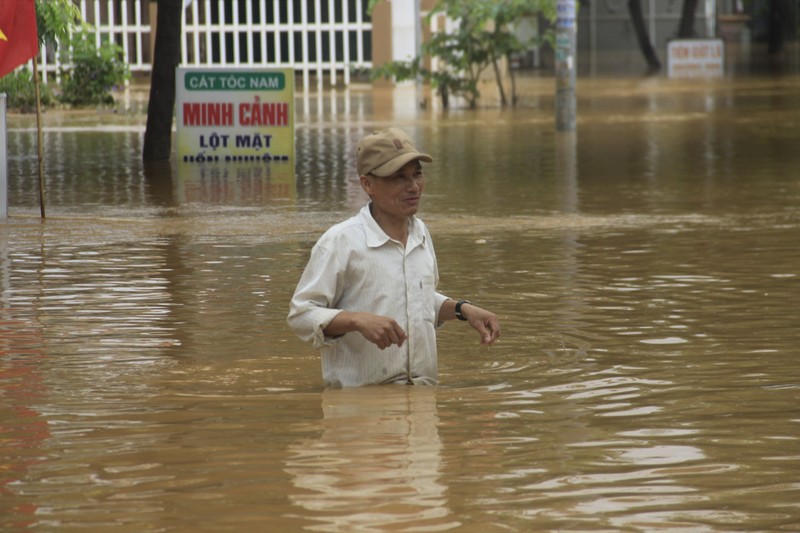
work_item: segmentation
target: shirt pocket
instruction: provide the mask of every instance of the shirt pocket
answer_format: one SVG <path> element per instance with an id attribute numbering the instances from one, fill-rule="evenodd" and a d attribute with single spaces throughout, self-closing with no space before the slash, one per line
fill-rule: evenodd
<path id="1" fill-rule="evenodd" d="M 429 252 L 425 247 L 420 247 L 417 251 L 418 253 L 413 254 L 412 269 L 414 273 L 414 280 L 417 306 L 416 310 L 425 321 L 435 325 L 436 319 L 436 306 L 435 299 L 436 283 L 435 262 Z"/>

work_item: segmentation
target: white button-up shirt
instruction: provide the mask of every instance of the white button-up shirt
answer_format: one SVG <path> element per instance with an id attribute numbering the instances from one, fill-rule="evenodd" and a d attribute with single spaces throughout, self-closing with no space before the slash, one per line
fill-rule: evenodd
<path id="1" fill-rule="evenodd" d="M 436 321 L 441 307 L 447 297 L 437 292 L 438 268 L 430 235 L 424 223 L 415 217 L 411 218 L 406 246 L 388 236 L 375 221 L 367 205 L 355 216 L 330 228 L 316 243 L 291 301 L 288 322 L 293 331 L 302 339 L 321 349 L 323 378 L 327 386 L 346 387 L 387 383 L 402 383 L 435 384 L 437 379 Z M 343 311 L 366 312 L 393 318 L 407 333 L 407 338 L 401 347 L 394 345 L 382 350 L 355 331 L 333 338 L 324 336 L 323 330 L 339 312 Z"/>

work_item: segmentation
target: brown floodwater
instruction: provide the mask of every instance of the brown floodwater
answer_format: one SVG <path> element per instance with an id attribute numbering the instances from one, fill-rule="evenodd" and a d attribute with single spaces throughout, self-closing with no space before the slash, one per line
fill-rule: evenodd
<path id="1" fill-rule="evenodd" d="M 408 89 L 375 91 L 362 87 L 297 97 L 297 175 L 280 168 L 170 164 L 144 167 L 140 162 L 144 117 L 134 103 L 118 112 L 46 113 L 47 221 L 39 221 L 33 117 L 9 116 L 9 219 L 0 225 L 0 525 L 2 531 L 458 531 L 798 531 L 800 522 L 800 76 L 791 74 L 710 81 L 580 79 L 577 132 L 555 133 L 552 79 L 523 80 L 521 106 L 513 110 L 418 110 Z M 431 156 L 421 217 L 429 224 L 438 252 L 442 292 L 492 308 L 502 319 L 503 338 L 490 348 L 458 322 L 439 331 L 440 386 L 375 388 L 323 390 L 318 353 L 292 336 L 285 322 L 289 299 L 315 239 L 329 225 L 350 215 L 365 202 L 353 170 L 353 146 L 362 135 L 385 124 L 404 127 Z"/>

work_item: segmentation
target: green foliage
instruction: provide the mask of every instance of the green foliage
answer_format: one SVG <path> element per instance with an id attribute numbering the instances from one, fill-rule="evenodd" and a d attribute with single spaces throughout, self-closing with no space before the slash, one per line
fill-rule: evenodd
<path id="1" fill-rule="evenodd" d="M 36 8 L 39 42 L 57 51 L 59 42 L 65 43 L 69 41 L 72 33 L 83 28 L 83 24 L 78 6 L 71 0 L 36 0 L 35 4 Z"/>
<path id="2" fill-rule="evenodd" d="M 420 57 L 410 61 L 391 62 L 374 69 L 372 78 L 386 77 L 401 81 L 420 77 L 429 83 L 440 94 L 444 108 L 448 107 L 450 94 L 463 97 L 471 109 L 475 107 L 480 96 L 479 81 L 482 73 L 489 66 L 493 67 L 502 105 L 507 106 L 506 90 L 499 63 L 513 55 L 527 50 L 542 42 L 521 42 L 513 32 L 513 24 L 522 17 L 541 15 L 554 22 L 556 15 L 556 0 L 439 0 L 426 18 L 429 23 L 435 17 L 442 15 L 455 22 L 455 30 L 448 32 L 435 32 L 422 46 L 422 57 L 437 58 L 439 66 L 435 72 L 425 68 Z M 510 74 L 512 104 L 516 103 L 513 70 Z M 370 0 L 369 7 L 370 11 L 381 0 Z M 551 34 L 546 34 L 540 41 L 552 39 Z"/>
<path id="3" fill-rule="evenodd" d="M 63 74 L 61 101 L 73 105 L 110 105 L 114 102 L 111 90 L 129 78 L 130 74 L 127 63 L 121 60 L 123 52 L 120 46 L 107 42 L 102 43 L 100 47 L 96 47 L 93 36 L 84 33 L 73 39 L 73 65 L 71 69 Z"/>
<path id="4" fill-rule="evenodd" d="M 106 42 L 97 47 L 90 27 L 83 22 L 78 6 L 71 0 L 35 0 L 39 41 L 53 51 L 58 51 L 62 56 L 62 61 L 73 65 L 71 69 L 62 72 L 60 101 L 76 106 L 85 105 L 113 104 L 113 98 L 110 92 L 112 88 L 128 79 L 130 75 L 127 64 L 121 60 L 123 51 L 119 46 Z M 0 79 L 0 91 L 8 95 L 7 103 L 9 108 L 29 111 L 35 108 L 35 94 L 32 74 L 26 69 L 20 69 Z M 42 106 L 50 106 L 56 103 L 53 91 L 46 84 L 39 84 Z M 68 44 L 72 46 L 72 57 L 67 57 L 70 50 Z"/>
<path id="5" fill-rule="evenodd" d="M 12 109 L 17 109 L 23 112 L 31 112 L 35 110 L 36 106 L 33 78 L 32 73 L 26 68 L 21 68 L 1 78 L 0 79 L 0 93 L 7 93 L 7 108 Z M 42 105 L 47 106 L 52 105 L 55 99 L 51 90 L 47 84 L 40 84 L 40 97 Z"/>

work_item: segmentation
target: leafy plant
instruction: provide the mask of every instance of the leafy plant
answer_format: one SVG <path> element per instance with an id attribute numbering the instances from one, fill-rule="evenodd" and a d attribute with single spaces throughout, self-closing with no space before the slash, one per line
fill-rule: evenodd
<path id="1" fill-rule="evenodd" d="M 514 23 L 526 15 L 539 14 L 552 23 L 557 19 L 556 0 L 503 0 L 491 2 L 481 2 L 478 7 L 479 13 L 487 23 L 484 29 L 483 38 L 494 72 L 503 107 L 508 104 L 500 68 L 500 63 L 504 58 L 509 66 L 515 54 L 524 53 L 532 47 L 547 42 L 553 43 L 553 37 L 552 30 L 548 31 L 539 40 L 521 41 L 512 31 Z M 513 106 L 517 101 L 514 71 L 509 69 L 511 100 Z"/>
<path id="2" fill-rule="evenodd" d="M 448 32 L 435 32 L 422 46 L 422 56 L 439 59 L 436 72 L 425 67 L 422 58 L 418 57 L 410 61 L 396 61 L 387 63 L 374 69 L 372 78 L 393 78 L 399 81 L 420 77 L 437 91 L 445 108 L 449 107 L 449 96 L 454 95 L 463 97 L 470 108 L 476 107 L 480 96 L 479 81 L 484 70 L 492 66 L 502 105 L 506 107 L 509 103 L 501 67 L 503 59 L 509 60 L 514 54 L 523 52 L 540 42 L 523 42 L 513 33 L 513 23 L 524 16 L 534 16 L 540 14 L 554 22 L 556 15 L 556 0 L 439 0 L 425 19 L 429 24 L 434 17 L 443 15 L 455 22 L 455 30 Z M 515 105 L 517 100 L 514 73 L 509 71 L 511 104 Z M 371 10 L 380 0 L 370 0 L 369 6 Z M 541 40 L 552 40 L 552 35 L 548 32 Z"/>
<path id="3" fill-rule="evenodd" d="M 39 42 L 57 51 L 59 42 L 69 42 L 72 33 L 85 27 L 82 20 L 79 7 L 71 0 L 36 0 L 35 6 L 36 10 Z"/>
<path id="4" fill-rule="evenodd" d="M 16 70 L 0 79 L 0 93 L 6 93 L 7 97 L 7 108 L 12 109 L 17 109 L 24 113 L 35 111 L 36 104 L 32 72 L 26 68 Z M 45 84 L 40 84 L 40 97 L 42 105 L 47 106 L 52 105 L 55 101 L 52 90 Z"/>
<path id="5" fill-rule="evenodd" d="M 114 86 L 121 84 L 131 76 L 127 63 L 121 60 L 123 52 L 121 47 L 107 41 L 96 47 L 93 36 L 83 33 L 72 40 L 72 68 L 63 74 L 61 101 L 73 105 L 111 105 L 114 101 L 111 92 Z"/>

